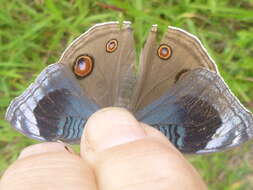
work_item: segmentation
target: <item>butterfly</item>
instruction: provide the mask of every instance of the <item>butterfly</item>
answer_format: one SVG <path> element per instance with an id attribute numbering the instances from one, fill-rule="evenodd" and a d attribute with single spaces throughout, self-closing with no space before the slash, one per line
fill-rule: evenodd
<path id="1" fill-rule="evenodd" d="M 88 118 L 95 112 L 104 107 L 113 106 L 127 108 L 140 121 L 148 124 L 162 132 L 181 152 L 200 154 L 221 151 L 239 145 L 252 138 L 253 134 L 253 116 L 239 101 L 232 93 L 220 75 L 215 63 L 197 37 L 181 29 L 170 26 L 159 43 L 157 41 L 157 26 L 153 25 L 140 56 L 140 71 L 136 73 L 136 56 L 131 23 L 126 21 L 122 23 L 112 22 L 97 24 L 72 42 L 63 53 L 57 63 L 50 65 L 43 70 L 32 84 L 18 97 L 11 102 L 6 113 L 6 118 L 15 129 L 31 138 L 43 141 L 62 141 L 68 143 L 78 143 Z"/>

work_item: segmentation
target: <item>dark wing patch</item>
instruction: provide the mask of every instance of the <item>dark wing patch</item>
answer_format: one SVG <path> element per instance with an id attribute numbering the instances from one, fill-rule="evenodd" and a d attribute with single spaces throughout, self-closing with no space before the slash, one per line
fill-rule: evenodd
<path id="1" fill-rule="evenodd" d="M 72 143 L 79 141 L 80 137 L 82 134 L 82 130 L 86 122 L 87 118 L 99 108 L 90 98 L 85 96 L 85 93 L 76 82 L 74 76 L 67 67 L 61 64 L 53 64 L 44 69 L 33 84 L 30 85 L 24 93 L 12 101 L 6 113 L 6 118 L 12 125 L 16 129 L 29 137 L 39 140 L 46 141 L 55 141 L 60 140 Z"/>
<path id="2" fill-rule="evenodd" d="M 137 112 L 136 115 L 138 119 L 155 127 L 165 134 L 181 151 L 191 153 L 204 153 L 220 151 L 240 144 L 253 137 L 253 119 L 252 114 L 245 109 L 240 103 L 238 99 L 234 96 L 219 75 L 205 69 L 196 69 L 189 72 L 180 80 L 162 97 L 143 109 Z"/>

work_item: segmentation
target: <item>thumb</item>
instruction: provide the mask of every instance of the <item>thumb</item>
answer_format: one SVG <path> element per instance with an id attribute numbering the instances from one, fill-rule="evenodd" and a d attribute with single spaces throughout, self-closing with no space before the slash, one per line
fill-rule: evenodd
<path id="1" fill-rule="evenodd" d="M 146 189 L 144 190 L 155 189 L 179 189 L 198 190 L 207 188 L 196 171 L 184 158 L 181 153 L 177 151 L 161 133 L 149 126 L 141 123 L 136 120 L 133 115 L 124 109 L 118 108 L 106 108 L 95 113 L 87 122 L 81 143 L 81 154 L 91 165 L 94 169 L 97 179 L 98 187 L 103 190 L 116 189 Z"/>

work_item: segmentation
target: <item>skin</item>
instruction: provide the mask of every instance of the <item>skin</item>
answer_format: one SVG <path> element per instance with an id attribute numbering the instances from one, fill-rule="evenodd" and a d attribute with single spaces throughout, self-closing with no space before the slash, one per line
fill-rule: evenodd
<path id="1" fill-rule="evenodd" d="M 53 189 L 70 190 L 144 190 L 203 190 L 208 189 L 197 172 L 183 156 L 160 132 L 145 124 L 138 122 L 129 112 L 124 109 L 118 108 L 105 108 L 92 115 L 86 124 L 80 147 L 81 151 L 79 156 L 63 143 L 43 143 L 30 146 L 24 149 L 17 160 L 6 170 L 0 182 L 0 190 L 32 190 L 36 189 L 41 190 Z"/>

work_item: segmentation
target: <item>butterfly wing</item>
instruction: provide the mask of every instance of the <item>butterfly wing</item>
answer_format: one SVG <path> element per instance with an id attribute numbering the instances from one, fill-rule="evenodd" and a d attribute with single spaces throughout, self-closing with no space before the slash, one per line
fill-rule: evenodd
<path id="1" fill-rule="evenodd" d="M 100 108 L 100 107 L 86 96 L 77 82 L 73 74 L 66 65 L 58 64 L 52 64 L 43 70 L 34 83 L 33 83 L 25 90 L 23 94 L 13 100 L 10 105 L 6 113 L 6 118 L 14 128 L 29 137 L 43 141 L 54 141 L 61 140 L 65 142 L 78 142 L 81 136 L 83 128 L 89 116 Z"/>
<path id="2" fill-rule="evenodd" d="M 94 61 L 94 68 L 91 74 L 84 78 L 77 78 L 78 82 L 87 96 L 92 97 L 95 102 L 102 107 L 113 106 L 121 106 L 126 107 L 128 106 L 132 95 L 132 91 L 135 81 L 134 67 L 136 59 L 135 54 L 134 41 L 130 22 L 124 22 L 121 24 L 117 22 L 110 22 L 106 23 L 98 24 L 91 28 L 86 32 L 71 43 L 69 47 L 65 50 L 60 59 L 59 62 L 68 65 L 71 71 L 77 58 L 81 55 L 88 55 L 92 57 Z M 106 48 L 111 39 L 117 44 L 115 51 L 108 51 Z"/>
<path id="3" fill-rule="evenodd" d="M 206 153 L 224 150 L 238 145 L 253 137 L 253 115 L 243 107 L 235 96 L 231 92 L 222 79 L 217 73 L 204 69 L 195 69 L 185 74 L 172 88 L 167 91 L 165 95 L 151 104 L 136 113 L 136 117 L 141 121 L 146 123 L 156 128 L 169 138 L 171 142 L 183 152 L 192 153 Z"/>
<path id="4" fill-rule="evenodd" d="M 48 67 L 40 74 L 35 82 L 20 96 L 12 102 L 6 114 L 6 118 L 12 125 L 15 128 L 26 135 L 35 139 L 49 141 L 61 140 L 67 142 L 75 142 L 79 140 L 82 133 L 83 127 L 88 117 L 98 109 L 102 107 L 111 106 L 128 106 L 132 95 L 132 90 L 135 83 L 134 67 L 135 61 L 135 55 L 134 42 L 131 27 L 129 22 L 125 22 L 121 24 L 117 22 L 109 22 L 107 23 L 97 24 L 75 40 L 64 52 L 58 62 L 62 64 L 55 64 Z M 76 77 L 74 67 L 79 56 L 89 56 L 92 66 L 89 75 L 82 77 Z M 86 65 L 82 65 L 79 69 L 83 69 Z"/>
<path id="5" fill-rule="evenodd" d="M 200 68 L 206 68 L 215 72 L 217 72 L 216 66 L 213 60 L 208 54 L 198 38 L 181 29 L 174 27 L 169 27 L 167 31 L 164 35 L 161 41 L 157 45 L 157 27 L 155 24 L 151 29 L 151 30 L 143 50 L 141 54 L 140 69 L 140 77 L 139 77 L 135 93 L 135 100 L 133 100 L 133 107 L 138 110 L 143 108 L 164 94 L 180 77 L 183 73 L 193 69 Z M 164 46 L 170 48 L 170 56 L 164 57 L 159 56 L 159 48 L 163 54 L 161 47 Z"/>

